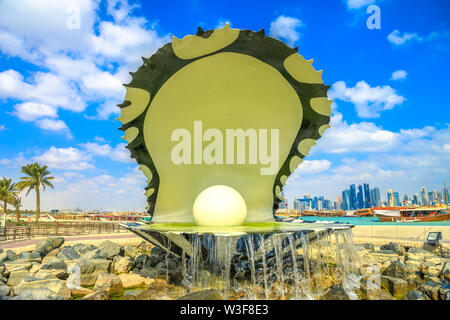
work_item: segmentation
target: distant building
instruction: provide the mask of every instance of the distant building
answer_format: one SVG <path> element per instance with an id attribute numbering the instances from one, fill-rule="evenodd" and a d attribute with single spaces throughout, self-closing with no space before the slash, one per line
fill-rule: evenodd
<path id="1" fill-rule="evenodd" d="M 313 199 L 310 198 L 310 195 L 305 195 L 303 199 L 299 198 L 294 201 L 294 203 L 297 203 L 298 208 L 295 209 L 306 210 L 310 210 L 312 209 L 312 205 Z"/>
<path id="2" fill-rule="evenodd" d="M 403 198 L 403 204 L 407 204 L 409 202 L 409 198 L 406 192 L 405 191 Z"/>
<path id="3" fill-rule="evenodd" d="M 356 210 L 358 208 L 357 203 L 356 188 L 355 184 L 351 184 L 350 187 L 350 210 Z"/>
<path id="4" fill-rule="evenodd" d="M 421 190 L 421 195 L 422 205 L 428 205 L 428 197 L 427 192 L 425 187 L 422 187 Z"/>
<path id="5" fill-rule="evenodd" d="M 288 199 L 284 197 L 284 191 L 281 191 L 280 194 L 282 201 L 280 203 L 278 208 L 281 209 L 288 209 Z"/>
<path id="6" fill-rule="evenodd" d="M 395 206 L 401 206 L 400 198 L 399 197 L 399 193 L 397 192 L 395 192 L 393 193 Z"/>
<path id="7" fill-rule="evenodd" d="M 413 203 L 414 205 L 418 205 L 420 204 L 419 202 L 419 198 L 418 193 L 415 193 L 413 197 Z"/>
<path id="8" fill-rule="evenodd" d="M 387 192 L 387 205 L 391 207 L 394 207 L 395 206 L 394 193 L 392 189 L 388 189 Z"/>
<path id="9" fill-rule="evenodd" d="M 372 204 L 374 206 L 381 206 L 382 204 L 381 200 L 381 196 L 380 189 L 377 187 L 375 187 L 375 188 L 371 190 L 371 194 Z"/>
<path id="10" fill-rule="evenodd" d="M 343 191 L 342 192 L 342 209 L 345 210 L 350 210 L 351 205 L 350 194 L 350 190 L 348 189 Z"/>
<path id="11" fill-rule="evenodd" d="M 370 208 L 372 205 L 372 201 L 370 192 L 370 188 L 368 183 L 364 183 L 363 185 L 364 191 L 364 207 L 366 208 Z"/>
<path id="12" fill-rule="evenodd" d="M 433 192 L 428 192 L 428 204 L 431 205 L 432 205 L 434 201 L 433 196 Z"/>
<path id="13" fill-rule="evenodd" d="M 360 209 L 364 208 L 364 201 L 363 188 L 360 184 L 358 187 L 357 198 L 358 209 Z"/>

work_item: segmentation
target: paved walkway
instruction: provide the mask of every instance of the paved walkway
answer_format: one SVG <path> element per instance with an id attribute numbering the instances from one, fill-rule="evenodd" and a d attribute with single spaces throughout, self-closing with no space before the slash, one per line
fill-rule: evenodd
<path id="1" fill-rule="evenodd" d="M 70 236 L 63 236 L 66 242 L 78 241 L 89 240 L 101 240 L 124 239 L 139 238 L 133 234 L 128 233 L 126 234 L 102 234 L 92 235 Z M 45 237 L 40 237 L 38 238 L 26 239 L 0 242 L 0 249 L 11 249 L 29 246 L 33 245 L 45 239 Z"/>

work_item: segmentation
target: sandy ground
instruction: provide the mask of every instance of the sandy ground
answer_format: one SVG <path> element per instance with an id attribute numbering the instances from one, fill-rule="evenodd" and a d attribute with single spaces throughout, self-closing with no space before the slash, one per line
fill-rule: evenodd
<path id="1" fill-rule="evenodd" d="M 144 240 L 131 233 L 114 233 L 112 234 L 100 234 L 96 235 L 76 236 L 64 236 L 65 240 L 64 245 L 73 245 L 77 243 L 92 244 L 97 246 L 101 244 L 104 240 L 109 240 L 119 244 L 123 246 L 128 245 L 138 245 Z M 8 249 L 12 249 L 16 252 L 29 251 L 35 250 L 35 244 L 45 239 L 43 236 L 38 238 L 27 239 L 21 240 L 0 242 L 0 248 L 4 250 Z"/>

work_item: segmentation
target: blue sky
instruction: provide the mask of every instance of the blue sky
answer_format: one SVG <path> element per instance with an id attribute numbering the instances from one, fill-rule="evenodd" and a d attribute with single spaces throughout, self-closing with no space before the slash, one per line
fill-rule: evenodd
<path id="1" fill-rule="evenodd" d="M 285 192 L 289 199 L 309 193 L 333 199 L 351 183 L 369 183 L 380 188 L 383 194 L 390 188 L 411 194 L 417 192 L 422 185 L 430 189 L 442 189 L 443 180 L 449 178 L 450 142 L 448 84 L 450 46 L 449 1 L 341 0 L 331 1 L 186 1 L 52 0 L 0 0 L 0 175 L 18 179 L 21 165 L 34 161 L 46 163 L 56 178 L 55 189 L 44 193 L 43 209 L 80 207 L 90 209 L 142 210 L 146 204 L 143 194 L 145 179 L 125 148 L 117 118 L 119 109 L 115 104 L 123 102 L 124 90 L 121 84 L 130 82 L 129 71 L 135 71 L 141 63 L 141 56 L 148 57 L 172 37 L 195 33 L 198 25 L 210 30 L 228 21 L 233 28 L 259 30 L 263 27 L 267 33 L 299 48 L 299 52 L 307 59 L 313 58 L 316 70 L 323 70 L 324 83 L 332 85 L 328 96 L 334 100 L 331 127 L 288 181 Z M 368 29 L 366 8 L 375 3 L 381 11 L 381 29 Z M 34 199 L 32 194 L 25 199 L 25 209 L 34 207 Z"/>

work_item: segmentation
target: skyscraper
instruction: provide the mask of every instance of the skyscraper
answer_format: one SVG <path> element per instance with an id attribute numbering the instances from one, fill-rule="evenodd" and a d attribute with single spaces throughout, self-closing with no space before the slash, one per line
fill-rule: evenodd
<path id="1" fill-rule="evenodd" d="M 282 191 L 281 190 L 280 194 L 282 201 L 280 203 L 278 208 L 281 209 L 288 209 L 288 199 L 284 197 L 284 192 Z"/>
<path id="2" fill-rule="evenodd" d="M 357 208 L 357 203 L 356 188 L 355 184 L 351 184 L 350 187 L 350 210 L 356 210 Z"/>
<path id="3" fill-rule="evenodd" d="M 418 193 L 415 193 L 413 197 L 413 204 L 418 205 L 419 205 L 419 198 Z"/>
<path id="4" fill-rule="evenodd" d="M 406 192 L 405 191 L 403 198 L 403 204 L 407 204 L 409 202 L 409 198 Z"/>
<path id="5" fill-rule="evenodd" d="M 372 201 L 370 192 L 370 188 L 368 183 L 365 183 L 363 184 L 364 188 L 364 200 L 365 208 L 370 208 L 372 205 Z"/>
<path id="6" fill-rule="evenodd" d="M 428 204 L 431 205 L 433 204 L 433 199 L 434 201 L 433 196 L 433 192 L 428 192 Z"/>
<path id="7" fill-rule="evenodd" d="M 388 189 L 387 192 L 387 203 L 389 207 L 393 207 L 395 206 L 394 193 L 392 189 Z"/>
<path id="8" fill-rule="evenodd" d="M 357 199 L 358 205 L 358 209 L 360 209 L 364 208 L 364 202 L 363 189 L 361 185 L 359 185 L 358 188 Z"/>
<path id="9" fill-rule="evenodd" d="M 394 200 L 395 207 L 396 206 L 401 206 L 400 200 L 399 197 L 399 193 L 397 192 L 393 192 Z"/>
<path id="10" fill-rule="evenodd" d="M 422 187 L 421 190 L 421 195 L 422 205 L 428 205 L 428 197 L 427 192 L 425 187 Z"/>
<path id="11" fill-rule="evenodd" d="M 350 202 L 351 204 L 350 195 L 350 190 L 348 189 L 343 191 L 342 192 L 342 209 L 345 210 L 350 210 Z"/>
<path id="12" fill-rule="evenodd" d="M 375 187 L 375 188 L 371 190 L 372 198 L 372 199 L 373 206 L 380 206 L 382 205 L 381 200 L 381 196 L 380 189 L 377 187 Z"/>

